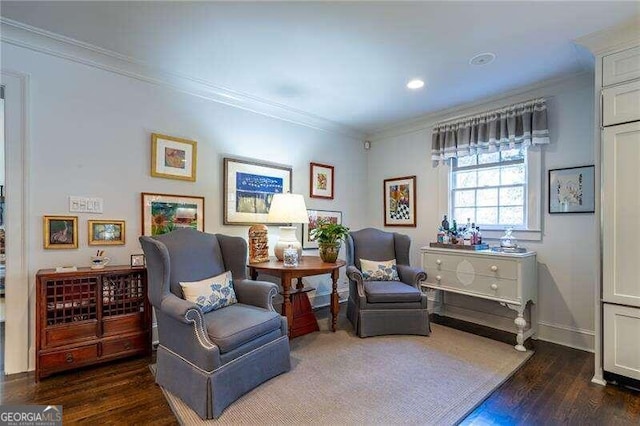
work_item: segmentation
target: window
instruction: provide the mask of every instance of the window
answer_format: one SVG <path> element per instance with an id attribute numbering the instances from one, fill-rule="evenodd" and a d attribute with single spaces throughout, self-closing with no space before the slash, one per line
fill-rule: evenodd
<path id="1" fill-rule="evenodd" d="M 482 228 L 489 229 L 503 228 L 508 226 L 517 229 L 527 229 L 528 202 L 527 170 L 527 154 L 526 149 L 514 149 L 505 151 L 485 153 L 452 159 L 450 187 L 450 195 L 451 217 L 461 224 L 465 224 L 468 218 Z"/>

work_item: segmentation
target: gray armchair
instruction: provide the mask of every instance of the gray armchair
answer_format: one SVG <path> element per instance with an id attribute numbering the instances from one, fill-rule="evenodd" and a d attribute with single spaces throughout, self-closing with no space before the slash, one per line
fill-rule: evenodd
<path id="1" fill-rule="evenodd" d="M 209 234 L 190 229 L 181 229 L 156 237 L 139 237 L 147 261 L 149 298 L 157 317 L 159 344 L 157 351 L 157 363 L 156 382 L 181 399 L 204 419 L 219 417 L 223 410 L 241 396 L 265 381 L 290 369 L 289 344 L 286 319 L 273 310 L 272 299 L 278 288 L 272 283 L 246 280 L 247 243 L 241 238 Z M 197 281 L 220 274 L 228 270 L 232 272 L 238 303 L 204 314 L 199 306 L 182 298 L 182 291 L 179 283 Z"/>
<path id="2" fill-rule="evenodd" d="M 409 266 L 409 251 L 411 242 L 408 236 L 396 233 L 390 233 L 370 228 L 349 233 L 346 241 L 347 261 L 347 275 L 349 279 L 349 297 L 347 309 L 347 316 L 359 337 L 364 337 L 391 334 L 405 334 L 430 335 L 430 329 L 427 305 L 427 297 L 420 292 L 419 283 L 426 279 L 426 273 L 420 269 Z M 379 261 L 396 259 L 398 274 L 401 281 L 364 281 L 361 271 L 360 259 Z"/>

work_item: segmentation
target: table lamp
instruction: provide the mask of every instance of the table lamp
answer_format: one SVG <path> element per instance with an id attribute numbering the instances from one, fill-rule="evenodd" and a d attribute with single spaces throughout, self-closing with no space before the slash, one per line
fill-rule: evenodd
<path id="1" fill-rule="evenodd" d="M 267 220 L 270 223 L 288 223 L 292 224 L 305 223 L 309 223 L 308 215 L 303 195 L 298 194 L 280 193 L 274 195 L 271 202 Z M 274 248 L 274 252 L 278 260 L 282 261 L 284 248 L 291 246 L 298 251 L 298 257 L 301 258 L 302 247 L 296 236 L 296 226 L 279 226 L 280 231 L 279 238 Z"/>

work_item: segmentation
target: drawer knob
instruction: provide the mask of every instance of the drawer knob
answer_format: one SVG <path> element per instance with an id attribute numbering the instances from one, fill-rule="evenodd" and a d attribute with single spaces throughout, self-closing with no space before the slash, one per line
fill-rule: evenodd
<path id="1" fill-rule="evenodd" d="M 436 262 L 437 265 L 441 265 L 442 263 L 443 262 L 439 259 L 437 259 Z"/>
<path id="2" fill-rule="evenodd" d="M 72 353 L 67 353 L 65 357 L 66 362 L 68 363 L 72 363 L 74 362 L 74 358 Z"/>
<path id="3" fill-rule="evenodd" d="M 498 270 L 498 266 L 494 265 L 492 265 L 490 269 L 492 270 L 490 271 L 496 272 Z"/>
<path id="4" fill-rule="evenodd" d="M 493 290 L 497 290 L 498 289 L 498 285 L 496 283 L 492 283 L 494 284 L 491 284 L 490 288 Z"/>
<path id="5" fill-rule="evenodd" d="M 436 281 L 441 281 L 442 277 L 439 275 L 436 276 Z"/>

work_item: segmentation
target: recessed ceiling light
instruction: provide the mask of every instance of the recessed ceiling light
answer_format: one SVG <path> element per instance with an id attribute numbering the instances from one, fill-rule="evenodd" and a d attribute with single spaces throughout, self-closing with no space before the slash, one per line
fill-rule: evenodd
<path id="1" fill-rule="evenodd" d="M 424 85 L 424 81 L 423 81 L 419 79 L 413 79 L 407 83 L 407 88 L 415 90 L 418 89 L 422 88 Z"/>
<path id="2" fill-rule="evenodd" d="M 497 56 L 493 53 L 489 52 L 485 53 L 481 53 L 476 55 L 469 60 L 469 64 L 479 66 L 486 65 L 494 61 L 496 57 Z"/>

